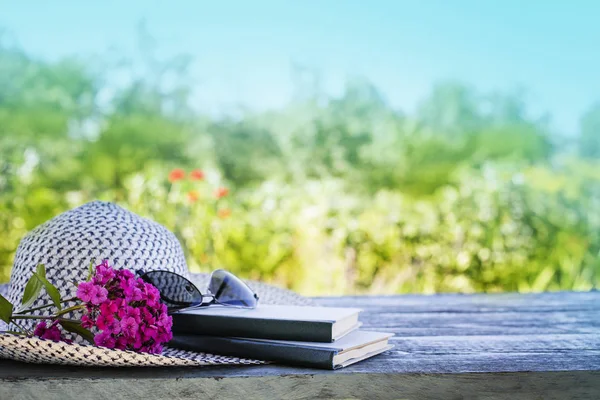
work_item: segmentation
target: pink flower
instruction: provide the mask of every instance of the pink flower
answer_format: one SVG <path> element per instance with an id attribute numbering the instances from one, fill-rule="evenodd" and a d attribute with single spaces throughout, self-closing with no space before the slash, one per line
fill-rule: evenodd
<path id="1" fill-rule="evenodd" d="M 156 326 L 152 325 L 142 325 L 141 329 L 143 334 L 143 338 L 145 342 L 151 340 L 151 339 L 155 340 L 158 336 L 158 330 Z"/>
<path id="2" fill-rule="evenodd" d="M 48 328 L 46 321 L 42 319 L 42 321 L 38 323 L 34 331 L 34 335 L 39 337 L 42 339 L 52 340 L 57 342 L 63 340 L 61 332 L 58 326 L 58 321 L 54 321 Z"/>
<path id="3" fill-rule="evenodd" d="M 106 329 L 108 331 L 112 334 L 114 335 L 118 335 L 121 331 L 121 325 L 119 320 L 115 319 L 114 319 L 109 323 L 107 324 Z"/>
<path id="4" fill-rule="evenodd" d="M 154 344 L 150 347 L 149 353 L 154 354 L 161 354 L 162 352 L 162 346 L 158 342 Z"/>
<path id="5" fill-rule="evenodd" d="M 140 316 L 141 320 L 146 324 L 151 325 L 155 323 L 156 321 L 151 311 L 149 311 L 148 307 L 144 307 L 146 308 L 141 309 Z"/>
<path id="6" fill-rule="evenodd" d="M 119 302 L 116 300 L 112 301 L 107 301 L 102 303 L 99 308 L 100 310 L 100 314 L 106 316 L 110 315 L 114 315 L 117 311 L 119 307 Z"/>
<path id="7" fill-rule="evenodd" d="M 129 306 L 128 305 L 127 310 L 126 317 L 132 317 L 138 323 L 142 322 L 141 321 L 141 312 L 140 308 Z"/>
<path id="8" fill-rule="evenodd" d="M 154 353 L 161 353 L 163 343 L 172 339 L 172 319 L 167 313 L 167 306 L 160 301 L 160 291 L 140 278 L 136 278 L 130 270 L 114 270 L 106 260 L 97 266 L 91 282 L 84 282 L 78 286 L 77 296 L 84 302 L 87 311 L 82 318 L 82 326 L 91 329 L 95 328 L 99 332 L 94 336 L 94 341 L 97 345 L 106 347 Z M 50 329 L 43 325 L 39 329 L 40 335 L 47 334 L 55 338 L 58 327 L 50 333 L 45 333 Z"/>
<path id="9" fill-rule="evenodd" d="M 127 317 L 122 320 L 121 321 L 121 329 L 122 333 L 126 336 L 132 337 L 136 337 L 136 334 L 139 326 L 135 319 L 132 317 Z"/>
<path id="10" fill-rule="evenodd" d="M 114 277 L 115 273 L 113 269 L 108 265 L 108 261 L 104 260 L 102 264 L 98 265 L 96 268 L 96 273 L 93 282 L 100 285 L 104 285 Z"/>
<path id="11" fill-rule="evenodd" d="M 95 323 L 94 319 L 93 319 L 88 315 L 83 315 L 81 320 L 81 324 L 83 328 L 89 329 L 93 327 Z"/>
<path id="12" fill-rule="evenodd" d="M 108 292 L 106 288 L 99 286 L 95 286 L 96 289 L 93 292 L 91 296 L 90 301 L 93 305 L 99 305 L 103 302 L 107 300 Z"/>
<path id="13" fill-rule="evenodd" d="M 128 340 L 127 338 L 123 336 L 119 336 L 116 341 L 116 348 L 122 350 L 126 350 L 128 345 Z"/>
<path id="14" fill-rule="evenodd" d="M 40 337 L 47 331 L 47 327 L 46 322 L 45 320 L 41 320 L 37 325 L 34 331 L 34 335 Z"/>
<path id="15" fill-rule="evenodd" d="M 123 306 L 124 307 L 120 307 L 117 311 L 117 315 L 119 319 L 123 319 L 127 314 L 127 307 Z"/>
<path id="16" fill-rule="evenodd" d="M 128 343 L 131 348 L 136 351 L 144 352 L 143 348 L 143 344 L 141 336 L 137 336 L 135 337 L 130 337 Z"/>
<path id="17" fill-rule="evenodd" d="M 143 299 L 143 295 L 142 291 L 138 288 L 133 288 L 132 294 L 131 297 L 132 301 L 140 301 Z"/>
<path id="18" fill-rule="evenodd" d="M 135 277 L 133 273 L 131 271 L 123 269 L 124 270 L 120 270 L 119 272 L 122 277 L 126 279 L 132 279 Z"/>
<path id="19" fill-rule="evenodd" d="M 142 299 L 142 295 L 141 290 L 137 287 L 136 286 L 134 281 L 130 279 L 124 281 L 122 281 L 121 286 L 123 289 L 124 294 L 127 301 L 139 301 Z"/>
<path id="20" fill-rule="evenodd" d="M 105 347 L 110 348 L 115 348 L 116 342 L 116 341 L 109 332 L 102 332 L 100 333 L 94 337 L 94 341 L 97 346 Z"/>
<path id="21" fill-rule="evenodd" d="M 114 316 L 110 314 L 109 315 L 101 314 L 97 318 L 96 322 L 96 326 L 101 330 L 106 330 L 110 324 L 114 321 Z"/>
<path id="22" fill-rule="evenodd" d="M 97 287 L 91 282 L 83 282 L 78 285 L 77 293 L 76 294 L 78 298 L 82 301 L 87 303 L 91 301 L 92 297 L 96 295 Z"/>
<path id="23" fill-rule="evenodd" d="M 146 302 L 149 307 L 155 307 L 159 304 L 160 300 L 160 292 L 153 286 L 149 285 Z"/>
<path id="24" fill-rule="evenodd" d="M 168 313 L 168 309 L 166 305 L 164 303 L 160 303 L 157 309 L 160 314 L 163 314 L 160 316 L 167 317 Z"/>
<path id="25" fill-rule="evenodd" d="M 166 313 L 162 313 L 164 314 L 161 314 L 159 319 L 158 319 L 156 324 L 160 327 L 164 327 L 166 329 L 170 329 L 172 326 L 172 317 L 168 316 Z"/>
<path id="26" fill-rule="evenodd" d="M 160 333 L 156 340 L 157 343 L 165 343 L 169 341 L 173 338 L 172 332 L 170 330 L 165 332 Z"/>

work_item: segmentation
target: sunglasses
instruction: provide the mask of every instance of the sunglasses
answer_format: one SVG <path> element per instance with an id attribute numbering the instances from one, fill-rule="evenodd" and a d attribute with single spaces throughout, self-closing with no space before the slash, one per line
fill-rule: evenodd
<path id="1" fill-rule="evenodd" d="M 207 294 L 202 294 L 198 288 L 189 280 L 178 274 L 166 271 L 153 271 L 145 272 L 141 270 L 136 271 L 140 278 L 156 287 L 160 293 L 161 299 L 167 306 L 169 312 L 174 312 L 186 309 L 202 307 L 216 304 L 241 308 L 256 308 L 259 297 L 246 284 L 234 275 L 224 270 L 220 269 L 211 273 Z"/>

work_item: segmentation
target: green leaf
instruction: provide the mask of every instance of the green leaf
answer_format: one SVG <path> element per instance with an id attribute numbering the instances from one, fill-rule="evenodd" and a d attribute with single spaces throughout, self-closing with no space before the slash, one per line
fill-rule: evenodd
<path id="1" fill-rule="evenodd" d="M 37 267 L 36 275 L 43 285 L 46 291 L 51 298 L 54 304 L 59 310 L 62 309 L 61 302 L 61 297 L 59 292 L 57 288 L 51 283 L 47 280 L 45 268 L 43 264 L 39 264 Z"/>
<path id="2" fill-rule="evenodd" d="M 90 261 L 89 267 L 88 276 L 86 281 L 91 281 L 93 274 L 93 269 L 95 261 L 95 260 L 93 257 Z"/>
<path id="3" fill-rule="evenodd" d="M 10 323 L 12 317 L 13 309 L 13 305 L 5 298 L 1 295 L 0 296 L 0 319 L 6 323 Z"/>
<path id="4" fill-rule="evenodd" d="M 36 274 L 41 277 L 46 278 L 46 272 L 44 264 L 38 264 L 36 268 Z"/>
<path id="5" fill-rule="evenodd" d="M 38 297 L 40 292 L 43 285 L 41 281 L 35 273 L 30 278 L 25 287 L 22 301 L 21 310 L 28 308 Z"/>
<path id="6" fill-rule="evenodd" d="M 67 320 L 60 319 L 59 322 L 62 327 L 69 332 L 74 333 L 79 335 L 89 342 L 93 344 L 94 342 L 94 336 L 92 332 L 85 328 L 81 326 L 81 322 L 77 321 Z"/>

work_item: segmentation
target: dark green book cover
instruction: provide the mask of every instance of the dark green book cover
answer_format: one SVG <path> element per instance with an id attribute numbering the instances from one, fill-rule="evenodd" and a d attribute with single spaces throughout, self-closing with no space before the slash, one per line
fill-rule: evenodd
<path id="1" fill-rule="evenodd" d="M 173 332 L 177 334 L 194 334 L 210 336 L 220 336 L 286 340 L 325 342 L 333 342 L 359 327 L 358 316 L 360 309 L 352 308 L 344 308 L 301 306 L 261 305 L 255 309 L 245 309 L 221 306 L 215 306 L 191 309 L 173 314 Z"/>
<path id="2" fill-rule="evenodd" d="M 357 330 L 332 343 L 304 342 L 241 338 L 222 337 L 182 334 L 176 334 L 168 346 L 202 352 L 278 362 L 285 364 L 326 369 L 335 369 L 344 367 L 381 353 L 391 348 L 388 341 L 392 334 Z"/>

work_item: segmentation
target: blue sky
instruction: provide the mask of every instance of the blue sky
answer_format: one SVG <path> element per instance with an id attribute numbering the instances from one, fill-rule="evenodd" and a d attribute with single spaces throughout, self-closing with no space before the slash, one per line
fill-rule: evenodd
<path id="1" fill-rule="evenodd" d="M 462 80 L 483 91 L 527 88 L 527 98 L 533 113 L 550 112 L 555 129 L 568 133 L 576 132 L 580 115 L 600 98 L 600 25 L 596 22 L 600 11 L 600 2 L 579 0 L 569 1 L 534 0 L 470 1 L 339 0 L 155 1 L 62 1 L 0 0 L 0 26 L 9 31 L 27 51 L 52 60 L 71 54 L 84 55 L 101 54 L 112 46 L 127 54 L 136 49 L 138 24 L 143 18 L 163 54 L 188 53 L 194 57 L 193 72 L 196 104 L 206 110 L 222 111 L 239 104 L 258 109 L 284 106 L 293 94 L 292 65 L 298 64 L 320 71 L 323 89 L 338 94 L 348 78 L 365 77 L 375 83 L 395 107 L 411 111 L 437 81 Z"/>

